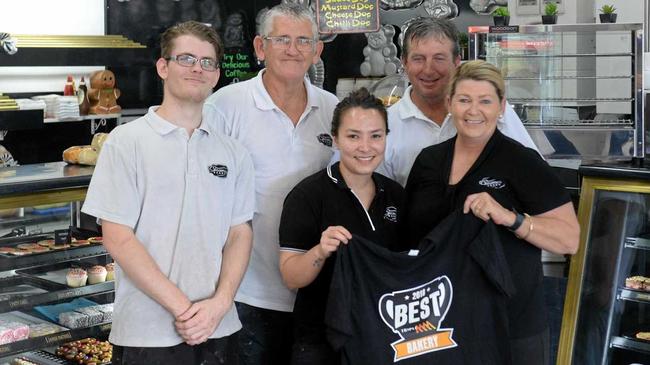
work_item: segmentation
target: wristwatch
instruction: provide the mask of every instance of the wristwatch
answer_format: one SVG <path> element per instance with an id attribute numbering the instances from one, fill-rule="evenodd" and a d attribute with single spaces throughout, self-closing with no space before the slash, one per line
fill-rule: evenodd
<path id="1" fill-rule="evenodd" d="M 515 211 L 516 218 L 514 222 L 511 226 L 508 227 L 508 231 L 509 230 L 513 232 L 515 231 L 523 224 L 525 217 L 524 215 L 520 213 Z"/>

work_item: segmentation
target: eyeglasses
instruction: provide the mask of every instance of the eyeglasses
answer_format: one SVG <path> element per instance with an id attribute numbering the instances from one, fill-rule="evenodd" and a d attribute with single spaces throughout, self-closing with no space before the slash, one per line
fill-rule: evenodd
<path id="1" fill-rule="evenodd" d="M 180 65 L 186 67 L 190 67 L 194 66 L 198 61 L 201 67 L 204 71 L 213 72 L 217 70 L 220 67 L 218 62 L 211 58 L 203 58 L 199 59 L 192 55 L 188 54 L 180 54 L 182 55 L 170 56 L 165 58 L 165 60 L 170 61 L 176 61 Z"/>
<path id="2" fill-rule="evenodd" d="M 292 43 L 292 38 L 288 36 L 264 36 L 263 39 L 271 42 L 274 47 L 285 50 L 289 48 Z M 310 38 L 304 37 L 296 37 L 294 43 L 296 48 L 300 51 L 312 51 L 314 46 L 315 40 Z"/>

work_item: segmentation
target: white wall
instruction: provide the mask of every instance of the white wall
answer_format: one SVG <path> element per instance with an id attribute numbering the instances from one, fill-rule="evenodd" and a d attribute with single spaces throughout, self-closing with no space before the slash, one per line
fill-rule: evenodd
<path id="1" fill-rule="evenodd" d="M 104 20 L 104 0 L 2 0 L 2 9 L 0 13 L 0 32 L 6 32 L 12 34 L 52 35 L 103 35 L 105 27 Z M 0 93 L 39 92 L 62 92 L 67 75 L 72 74 L 78 82 L 81 76 L 90 74 L 94 70 L 103 69 L 102 65 L 86 67 L 0 67 Z M 4 52 L 0 50 L 0 57 L 11 57 Z"/>

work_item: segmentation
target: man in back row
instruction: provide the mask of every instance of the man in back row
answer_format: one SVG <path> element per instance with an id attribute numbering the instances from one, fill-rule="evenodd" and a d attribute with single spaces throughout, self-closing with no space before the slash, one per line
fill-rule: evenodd
<path id="1" fill-rule="evenodd" d="M 333 111 L 338 101 L 335 96 L 310 84 L 305 75 L 310 66 L 318 61 L 323 45 L 318 39 L 316 25 L 309 9 L 296 4 L 281 4 L 270 9 L 261 20 L 259 35 L 254 38 L 254 46 L 257 57 L 265 63 L 265 68 L 255 78 L 220 89 L 207 100 L 204 109 L 204 117 L 214 122 L 228 135 L 241 142 L 250 151 L 255 169 L 256 201 L 257 206 L 253 219 L 254 241 L 250 264 L 236 297 L 236 306 L 244 328 L 237 334 L 239 347 L 232 351 L 238 354 L 243 365 L 275 364 L 288 365 L 292 342 L 292 315 L 295 293 L 283 284 L 279 268 L 279 226 L 283 202 L 290 190 L 304 178 L 324 168 L 332 156 L 331 120 Z"/>
<path id="2" fill-rule="evenodd" d="M 403 38 L 402 63 L 411 84 L 406 90 L 402 99 L 388 109 L 388 117 L 390 132 L 388 136 L 384 161 L 377 171 L 397 181 L 404 186 L 414 161 L 423 148 L 440 143 L 454 136 L 456 132 L 453 122 L 448 116 L 446 101 L 447 89 L 451 75 L 460 63 L 458 32 L 453 23 L 447 19 L 427 18 L 420 18 L 409 25 Z M 511 105 L 507 104 L 505 114 L 497 121 L 497 128 L 505 135 L 519 142 L 524 146 L 538 150 Z"/>

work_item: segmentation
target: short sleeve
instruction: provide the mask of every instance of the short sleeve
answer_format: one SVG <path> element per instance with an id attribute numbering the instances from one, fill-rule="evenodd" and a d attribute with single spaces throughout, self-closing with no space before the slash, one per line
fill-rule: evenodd
<path id="1" fill-rule="evenodd" d="M 321 233 L 320 216 L 320 209 L 314 205 L 298 184 L 287 196 L 284 202 L 280 223 L 279 234 L 279 238 L 281 249 L 290 250 L 307 251 L 316 245 L 320 240 Z"/>
<path id="2" fill-rule="evenodd" d="M 529 149 L 525 149 L 514 165 L 514 178 L 511 184 L 518 200 L 522 206 L 522 211 L 532 215 L 539 215 L 572 201 L 566 188 L 561 183 L 548 164 L 535 152 Z"/>
<path id="3" fill-rule="evenodd" d="M 119 136 L 111 134 L 103 146 L 97 164 L 94 170 L 83 207 L 82 212 L 100 219 L 124 225 L 134 229 L 139 219 L 141 208 L 140 204 L 141 200 L 137 187 L 136 151 L 127 151 L 128 145 L 119 140 Z"/>
<path id="4" fill-rule="evenodd" d="M 235 184 L 235 197 L 233 206 L 233 210 L 231 226 L 234 226 L 252 220 L 255 208 L 255 174 L 252 160 L 248 152 L 242 147 L 236 150 L 238 154 L 238 165 L 237 178 Z"/>

